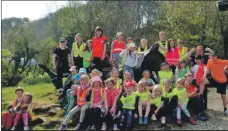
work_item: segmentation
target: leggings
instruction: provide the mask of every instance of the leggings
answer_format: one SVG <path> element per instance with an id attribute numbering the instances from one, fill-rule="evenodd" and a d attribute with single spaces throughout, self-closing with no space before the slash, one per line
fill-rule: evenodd
<path id="1" fill-rule="evenodd" d="M 74 66 L 75 65 L 77 70 L 78 70 L 83 67 L 83 58 L 81 57 L 73 57 L 74 62 Z"/>
<path id="2" fill-rule="evenodd" d="M 101 61 L 101 58 L 95 57 L 93 58 L 94 68 L 97 69 L 102 72 L 103 66 L 103 61 Z"/>
<path id="3" fill-rule="evenodd" d="M 158 110 L 157 114 L 155 114 L 157 118 L 166 117 L 167 115 L 167 108 L 164 106 L 163 106 Z M 154 112 L 157 108 L 153 103 L 151 106 L 151 113 L 154 114 Z"/>
<path id="4" fill-rule="evenodd" d="M 178 120 L 181 119 L 181 110 L 184 112 L 187 117 L 190 117 L 190 114 L 188 110 L 187 109 L 187 104 L 182 104 L 181 107 L 177 107 L 177 118 Z"/>
<path id="5" fill-rule="evenodd" d="M 110 124 L 117 124 L 118 122 L 118 118 L 113 119 L 113 117 L 111 113 L 109 112 L 111 108 L 109 108 L 107 115 L 103 118 L 103 122 Z M 119 112 L 117 111 L 117 109 L 115 113 Z"/>
<path id="6" fill-rule="evenodd" d="M 192 97 L 190 98 L 189 99 L 188 106 L 187 107 L 191 109 L 192 109 L 192 110 L 194 114 L 203 113 L 204 111 L 203 100 L 198 98 L 199 97 Z"/>
<path id="7" fill-rule="evenodd" d="M 75 104 L 75 97 L 70 94 L 70 93 L 72 90 L 73 89 L 68 89 L 67 92 L 67 101 L 68 103 L 66 107 L 67 108 L 66 115 L 67 117 L 68 114 L 74 106 Z"/>
<path id="8" fill-rule="evenodd" d="M 90 108 L 89 111 L 89 115 L 91 119 L 90 121 L 89 119 L 90 123 L 88 124 L 92 125 L 95 125 L 96 130 L 100 130 L 101 128 L 102 123 L 101 114 L 101 109 L 98 107 L 94 107 L 96 108 Z"/>
<path id="9" fill-rule="evenodd" d="M 21 118 L 22 117 L 24 125 L 24 126 L 28 126 L 28 117 L 29 113 L 26 111 L 22 111 L 22 113 L 17 113 L 15 117 L 13 126 L 16 127 L 17 126 L 19 121 Z"/>
<path id="10" fill-rule="evenodd" d="M 132 124 L 133 116 L 133 110 L 126 109 L 123 109 L 122 113 L 121 111 L 120 122 L 120 123 L 124 123 L 125 121 L 125 117 L 126 119 L 126 125 L 131 125 Z"/>
<path id="11" fill-rule="evenodd" d="M 80 116 L 79 123 L 82 123 L 85 117 L 86 111 L 89 107 L 89 104 L 85 104 L 85 105 L 81 107 L 77 106 L 72 109 L 69 113 L 66 118 L 63 122 L 64 126 L 65 124 L 66 126 L 73 117 L 76 113 L 80 112 Z"/>

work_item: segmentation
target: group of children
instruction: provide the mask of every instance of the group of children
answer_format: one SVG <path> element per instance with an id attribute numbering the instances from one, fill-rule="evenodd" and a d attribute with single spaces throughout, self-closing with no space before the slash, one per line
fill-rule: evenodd
<path id="1" fill-rule="evenodd" d="M 13 102 L 12 108 L 9 109 L 9 111 L 2 114 L 2 128 L 8 130 L 15 130 L 19 123 L 21 119 L 23 120 L 24 128 L 24 130 L 29 130 L 29 121 L 31 118 L 30 112 L 32 101 L 32 94 L 28 93 L 24 93 L 24 89 L 20 87 L 18 87 L 15 91 L 16 97 L 14 101 Z"/>

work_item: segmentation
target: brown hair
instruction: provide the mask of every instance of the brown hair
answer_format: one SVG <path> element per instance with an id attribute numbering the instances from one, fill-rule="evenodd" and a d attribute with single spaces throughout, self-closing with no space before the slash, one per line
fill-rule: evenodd
<path id="1" fill-rule="evenodd" d="M 144 88 L 144 92 L 148 91 L 148 89 L 146 87 L 147 85 L 145 81 L 139 81 L 139 83 L 137 85 L 137 91 L 139 91 L 139 88 L 142 87 Z"/>
<path id="2" fill-rule="evenodd" d="M 29 96 L 30 97 L 28 101 L 29 104 L 32 103 L 32 97 L 33 97 L 31 93 L 26 92 L 25 94 L 24 92 L 23 98 L 25 96 Z"/>
<path id="3" fill-rule="evenodd" d="M 186 68 L 186 61 L 185 60 L 181 60 L 178 65 L 178 69 L 181 69 L 181 66 L 180 65 L 184 63 Z"/>
<path id="4" fill-rule="evenodd" d="M 107 85 L 110 81 L 114 86 L 115 84 L 115 82 L 113 78 L 111 77 L 109 78 L 105 81 L 105 85 Z"/>

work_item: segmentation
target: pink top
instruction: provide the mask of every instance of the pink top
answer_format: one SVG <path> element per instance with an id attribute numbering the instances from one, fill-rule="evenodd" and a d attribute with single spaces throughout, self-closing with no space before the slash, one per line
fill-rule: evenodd
<path id="1" fill-rule="evenodd" d="M 94 91 L 94 95 L 93 104 L 97 104 L 102 100 L 102 96 L 101 91 L 100 89 L 95 89 Z"/>

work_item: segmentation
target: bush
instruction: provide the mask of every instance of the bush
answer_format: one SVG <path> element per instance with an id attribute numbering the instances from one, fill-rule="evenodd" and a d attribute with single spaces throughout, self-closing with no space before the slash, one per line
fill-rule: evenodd
<path id="1" fill-rule="evenodd" d="M 42 75 L 39 75 L 35 77 L 33 76 L 29 76 L 23 79 L 22 82 L 24 84 L 29 85 L 33 85 L 43 83 L 51 83 L 51 81 L 50 77 L 46 74 Z"/>

